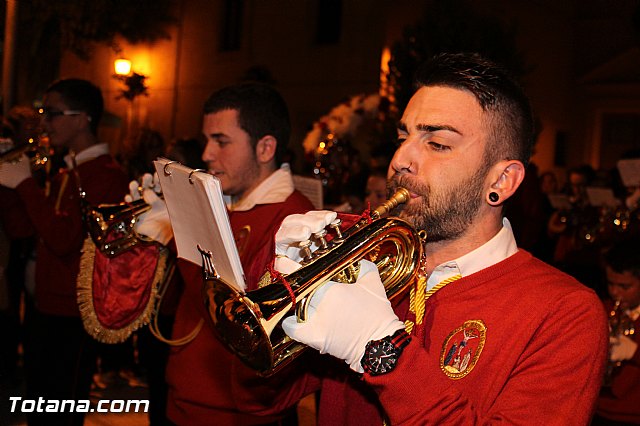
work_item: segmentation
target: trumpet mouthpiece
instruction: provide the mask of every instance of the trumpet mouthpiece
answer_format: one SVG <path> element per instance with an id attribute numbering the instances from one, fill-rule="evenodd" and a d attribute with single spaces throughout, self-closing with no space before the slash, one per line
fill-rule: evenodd
<path id="1" fill-rule="evenodd" d="M 405 188 L 399 187 L 393 195 L 385 202 L 381 205 L 375 209 L 371 216 L 375 219 L 375 218 L 379 218 L 385 215 L 396 207 L 400 204 L 406 203 L 409 199 L 409 191 Z"/>

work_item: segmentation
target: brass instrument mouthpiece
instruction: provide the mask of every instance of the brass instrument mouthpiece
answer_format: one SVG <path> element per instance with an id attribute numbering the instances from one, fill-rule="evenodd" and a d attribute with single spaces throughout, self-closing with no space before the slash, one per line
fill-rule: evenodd
<path id="1" fill-rule="evenodd" d="M 409 200 L 410 195 L 409 191 L 405 188 L 399 187 L 393 195 L 386 201 L 372 212 L 371 216 L 373 219 L 377 219 L 385 215 L 396 207 L 400 204 L 405 203 Z"/>

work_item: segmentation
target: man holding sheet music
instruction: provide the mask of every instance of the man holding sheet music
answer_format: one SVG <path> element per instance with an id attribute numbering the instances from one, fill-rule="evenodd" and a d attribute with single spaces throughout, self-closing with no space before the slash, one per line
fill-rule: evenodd
<path id="1" fill-rule="evenodd" d="M 290 136 L 289 114 L 285 102 L 275 89 L 258 83 L 245 83 L 224 88 L 211 95 L 204 107 L 203 133 L 207 141 L 203 156 L 210 173 L 219 179 L 223 192 L 228 198 L 229 219 L 249 290 L 255 289 L 259 280 L 271 262 L 275 248 L 274 235 L 282 220 L 290 214 L 303 213 L 313 208 L 311 202 L 295 189 L 288 165 L 281 164 Z M 260 378 L 222 345 L 207 327 L 203 327 L 193 340 L 182 346 L 173 347 L 170 354 L 166 374 L 169 389 L 167 415 L 172 422 L 182 425 L 229 424 L 278 424 L 283 415 L 279 413 L 268 417 L 248 415 L 235 396 L 239 393 L 248 405 L 255 405 L 252 400 L 261 400 L 277 391 L 272 382 Z M 185 289 L 177 310 L 173 332 L 173 338 L 189 335 L 207 315 L 201 298 L 202 272 L 200 267 L 181 259 L 178 263 L 185 282 Z M 143 215 L 140 226 L 148 226 Z M 247 386 L 245 380 L 251 380 L 251 386 Z"/>

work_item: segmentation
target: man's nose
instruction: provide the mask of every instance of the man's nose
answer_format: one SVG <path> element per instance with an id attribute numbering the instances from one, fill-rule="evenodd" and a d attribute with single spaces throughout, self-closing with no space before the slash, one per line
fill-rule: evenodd
<path id="1" fill-rule="evenodd" d="M 397 173 L 415 173 L 417 164 L 415 162 L 417 154 L 413 143 L 408 137 L 397 149 L 392 159 L 390 168 Z"/>
<path id="2" fill-rule="evenodd" d="M 609 293 L 613 300 L 620 300 L 622 295 L 622 292 L 621 292 L 619 287 L 615 286 L 609 286 Z"/>
<path id="3" fill-rule="evenodd" d="M 215 144 L 211 143 L 207 143 L 203 151 L 202 156 L 202 160 L 205 162 L 210 162 L 215 160 L 217 155 L 216 152 L 215 148 Z"/>

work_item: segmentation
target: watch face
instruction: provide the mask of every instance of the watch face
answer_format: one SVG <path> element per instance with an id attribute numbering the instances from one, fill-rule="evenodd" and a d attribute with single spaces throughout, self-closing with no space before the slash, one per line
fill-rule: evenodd
<path id="1" fill-rule="evenodd" d="M 368 372 L 373 375 L 386 373 L 393 370 L 397 362 L 398 354 L 398 349 L 394 345 L 387 341 L 383 340 L 378 342 L 370 347 L 368 351 L 366 351 L 365 360 Z"/>

